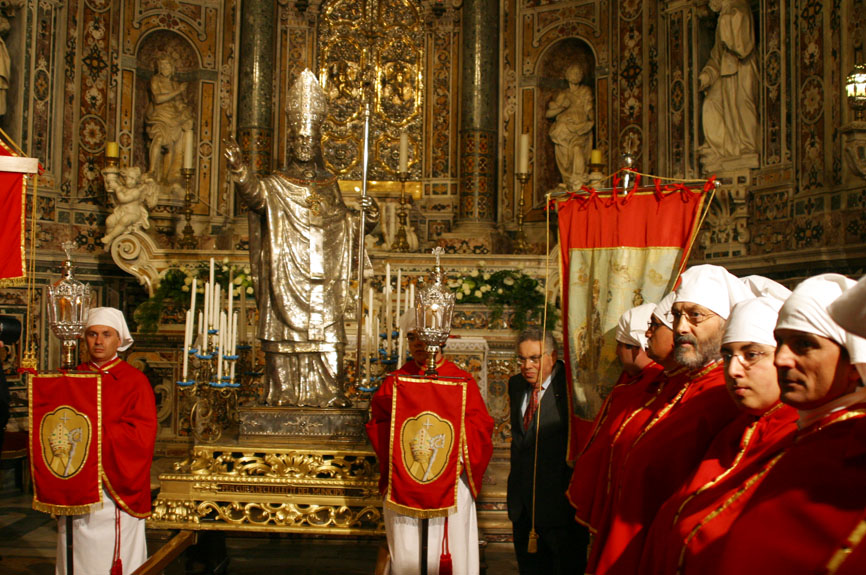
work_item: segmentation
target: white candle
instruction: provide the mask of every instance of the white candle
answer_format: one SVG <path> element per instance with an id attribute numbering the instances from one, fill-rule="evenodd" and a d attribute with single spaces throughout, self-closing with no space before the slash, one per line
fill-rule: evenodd
<path id="1" fill-rule="evenodd" d="M 390 354 L 391 346 L 392 304 L 391 299 L 392 292 L 390 281 L 391 276 L 390 269 L 390 263 L 386 263 L 385 303 L 385 316 L 384 321 L 386 333 L 386 354 Z"/>
<path id="2" fill-rule="evenodd" d="M 243 342 L 247 342 L 248 332 L 247 322 L 246 307 L 246 290 L 241 284 L 240 288 L 240 318 L 242 330 L 241 339 Z"/>
<path id="3" fill-rule="evenodd" d="M 398 348 L 397 367 L 399 368 L 404 360 L 404 339 L 405 335 L 403 330 L 399 329 L 398 339 L 399 338 Z"/>
<path id="4" fill-rule="evenodd" d="M 517 172 L 525 174 L 528 173 L 530 138 L 530 133 L 522 133 L 519 138 Z"/>
<path id="5" fill-rule="evenodd" d="M 372 323 L 374 304 L 374 292 L 372 287 L 368 287 L 368 309 L 366 330 L 367 339 L 366 346 L 367 356 L 369 357 L 371 353 Z"/>
<path id="6" fill-rule="evenodd" d="M 191 334 L 191 326 L 192 322 L 191 315 L 191 310 L 187 310 L 185 320 L 184 337 L 183 358 L 182 381 L 187 381 L 188 366 L 188 362 Z"/>
<path id="7" fill-rule="evenodd" d="M 214 258 L 212 257 L 210 259 L 209 278 L 209 282 L 212 286 L 214 283 Z"/>
<path id="8" fill-rule="evenodd" d="M 192 130 L 183 130 L 183 169 L 193 169 L 194 149 L 194 142 Z"/>
<path id="9" fill-rule="evenodd" d="M 208 345 L 208 331 L 210 323 L 211 303 L 211 298 L 210 293 L 212 284 L 206 282 L 205 286 L 204 299 L 204 315 L 203 320 L 204 320 L 202 332 L 204 336 L 202 353 L 206 352 Z"/>
<path id="10" fill-rule="evenodd" d="M 215 329 L 219 329 L 219 315 L 221 312 L 221 285 L 218 283 L 216 283 L 213 289 L 212 316 L 213 322 Z"/>
<path id="11" fill-rule="evenodd" d="M 192 282 L 190 310 L 195 314 L 195 308 L 197 293 L 196 295 L 197 285 L 197 278 L 194 277 Z"/>
<path id="12" fill-rule="evenodd" d="M 415 287 L 414 283 L 410 283 L 409 299 L 409 303 L 407 306 L 407 311 L 414 308 L 415 306 Z"/>
<path id="13" fill-rule="evenodd" d="M 198 313 L 198 325 L 199 341 L 198 346 L 202 346 L 204 341 L 205 341 L 204 336 L 204 312 L 200 310 Z M 202 353 L 201 347 L 199 353 Z"/>
<path id="14" fill-rule="evenodd" d="M 395 326 L 399 328 L 399 324 L 401 315 L 401 288 L 402 272 L 402 268 L 398 268 L 397 275 L 396 290 L 396 303 L 395 322 Z"/>
<path id="15" fill-rule="evenodd" d="M 232 350 L 231 355 L 233 356 L 237 355 L 237 337 L 238 315 L 236 311 L 232 318 L 232 328 L 231 330 L 233 335 L 232 342 Z M 230 380 L 234 383 L 235 373 L 235 368 L 237 361 L 233 360 L 230 365 Z"/>
<path id="16" fill-rule="evenodd" d="M 217 358 L 217 377 L 216 379 L 218 382 L 222 380 L 223 366 L 223 356 L 225 353 L 225 342 L 224 338 L 225 328 L 225 313 L 221 311 L 219 317 L 219 323 L 218 346 L 219 348 Z"/>
<path id="17" fill-rule="evenodd" d="M 408 172 L 408 132 L 402 132 L 400 137 L 399 156 L 399 172 L 404 173 Z"/>
<path id="18" fill-rule="evenodd" d="M 230 270 L 228 287 L 227 292 L 228 303 L 227 308 L 228 309 L 227 316 L 229 323 L 231 323 L 233 315 L 233 308 L 234 290 L 233 277 L 232 270 Z"/>

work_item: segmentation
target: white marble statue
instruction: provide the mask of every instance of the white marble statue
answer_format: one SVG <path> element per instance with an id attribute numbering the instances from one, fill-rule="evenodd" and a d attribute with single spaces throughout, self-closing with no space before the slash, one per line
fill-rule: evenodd
<path id="1" fill-rule="evenodd" d="M 120 169 L 109 167 L 102 171 L 105 183 L 106 190 L 114 195 L 116 206 L 106 221 L 106 234 L 101 240 L 108 250 L 112 241 L 124 233 L 131 233 L 140 229 L 146 229 L 150 227 L 148 209 L 156 207 L 159 187 L 149 175 L 141 173 L 141 169 L 137 167 L 127 167 Z"/>
<path id="2" fill-rule="evenodd" d="M 743 167 L 757 167 L 758 135 L 757 93 L 758 77 L 753 17 L 748 0 L 710 0 L 711 9 L 719 13 L 714 44 L 707 62 L 698 77 L 698 88 L 706 93 L 703 108 L 703 128 L 705 142 L 700 151 L 704 167 L 709 170 L 718 170 L 724 160 L 744 160 L 751 165 Z"/>
<path id="3" fill-rule="evenodd" d="M 589 86 L 581 84 L 584 73 L 581 64 L 572 64 L 565 70 L 565 78 L 568 82 L 568 88 L 559 92 L 551 101 L 546 112 L 546 116 L 555 120 L 549 131 L 549 135 L 555 146 L 555 156 L 564 186 L 571 188 L 579 187 L 587 181 L 587 161 L 590 155 L 592 143 L 592 129 L 594 125 L 594 104 L 592 91 Z"/>
<path id="4" fill-rule="evenodd" d="M 182 178 L 180 172 L 183 162 L 183 131 L 193 129 L 193 113 L 185 98 L 187 84 L 174 80 L 176 56 L 169 53 L 161 53 L 156 60 L 156 72 L 151 79 L 149 87 L 149 98 L 145 113 L 145 121 L 147 133 L 150 139 L 149 150 L 149 174 L 158 184 L 170 186 L 176 185 L 182 189 Z"/>

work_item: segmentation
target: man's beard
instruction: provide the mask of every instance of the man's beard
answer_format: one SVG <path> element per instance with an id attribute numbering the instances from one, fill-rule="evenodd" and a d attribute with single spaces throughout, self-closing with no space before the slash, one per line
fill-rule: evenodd
<path id="1" fill-rule="evenodd" d="M 721 358 L 720 346 L 724 330 L 724 324 L 719 329 L 713 332 L 707 340 L 699 341 L 693 335 L 676 335 L 674 339 L 675 343 L 674 356 L 675 360 L 681 365 L 689 369 L 695 369 L 703 366 L 714 360 Z M 691 349 L 680 346 L 681 343 L 689 343 L 693 346 Z"/>

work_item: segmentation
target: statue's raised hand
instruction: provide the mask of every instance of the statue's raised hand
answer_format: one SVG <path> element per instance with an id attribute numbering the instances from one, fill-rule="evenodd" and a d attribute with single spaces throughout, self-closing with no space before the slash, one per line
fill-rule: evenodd
<path id="1" fill-rule="evenodd" d="M 244 165 L 243 155 L 239 146 L 235 139 L 232 137 L 223 138 L 224 151 L 224 155 L 231 170 L 236 171 L 240 170 Z"/>

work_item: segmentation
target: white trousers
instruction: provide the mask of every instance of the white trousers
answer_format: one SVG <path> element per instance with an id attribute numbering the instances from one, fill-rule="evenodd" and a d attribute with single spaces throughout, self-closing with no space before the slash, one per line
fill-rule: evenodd
<path id="1" fill-rule="evenodd" d="M 73 566 L 75 575 L 109 575 L 112 562 L 115 539 L 115 503 L 105 490 L 103 493 L 103 508 L 84 515 L 73 515 Z M 124 575 L 130 574 L 147 560 L 147 554 L 145 534 L 145 520 L 133 517 L 121 509 L 120 514 L 121 540 L 121 558 Z M 58 517 L 58 529 L 56 575 L 66 575 L 66 527 L 67 517 Z"/>
<path id="2" fill-rule="evenodd" d="M 454 575 L 478 575 L 480 570 L 477 519 L 475 503 L 464 474 L 458 484 L 457 497 L 457 511 L 448 516 L 448 537 Z M 390 555 L 390 575 L 415 575 L 420 573 L 420 549 L 421 519 L 404 515 L 385 507 L 384 512 L 387 539 Z M 445 517 L 429 518 L 427 565 L 429 575 L 438 575 L 439 563 L 444 535 Z"/>

